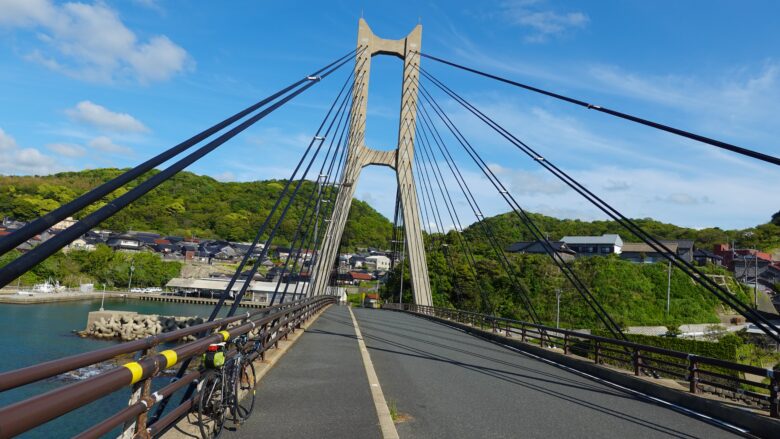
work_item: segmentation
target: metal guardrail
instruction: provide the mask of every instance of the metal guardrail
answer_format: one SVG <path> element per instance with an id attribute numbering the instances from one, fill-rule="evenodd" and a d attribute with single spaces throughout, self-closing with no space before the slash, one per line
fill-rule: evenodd
<path id="1" fill-rule="evenodd" d="M 204 353 L 210 344 L 229 340 L 252 331 L 261 341 L 260 347 L 250 359 L 263 358 L 264 352 L 299 327 L 318 310 L 335 301 L 332 296 L 321 296 L 274 306 L 158 335 L 11 371 L 0 373 L 0 391 L 12 389 L 131 353 L 137 353 L 139 359 L 111 369 L 97 375 L 0 408 L 0 438 L 13 437 L 70 412 L 130 385 L 133 391 L 128 406 L 77 436 L 84 438 L 96 438 L 124 425 L 124 433 L 131 437 L 152 437 L 164 431 L 188 413 L 197 394 L 186 400 L 151 425 L 147 426 L 147 414 L 155 404 L 198 379 L 200 370 L 190 370 L 181 378 L 152 393 L 152 379 L 166 369 Z M 211 333 L 196 340 L 159 352 L 154 352 L 157 345 L 179 341 L 186 336 L 204 332 Z"/>
<path id="2" fill-rule="evenodd" d="M 537 344 L 542 347 L 561 349 L 565 355 L 575 355 L 593 360 L 597 364 L 608 364 L 631 370 L 637 376 L 648 374 L 668 377 L 687 382 L 690 393 L 700 393 L 704 385 L 721 390 L 726 395 L 750 397 L 756 401 L 765 401 L 770 417 L 780 418 L 778 395 L 780 388 L 780 369 L 763 368 L 627 341 L 598 336 L 510 319 L 472 312 L 438 307 L 394 303 L 382 305 L 387 309 L 401 310 L 423 315 L 438 317 L 481 328 L 510 337 L 519 337 L 522 342 Z"/>

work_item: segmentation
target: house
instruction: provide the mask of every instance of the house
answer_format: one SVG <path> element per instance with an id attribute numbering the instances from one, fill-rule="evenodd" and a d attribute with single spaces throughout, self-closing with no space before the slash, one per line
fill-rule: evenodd
<path id="1" fill-rule="evenodd" d="M 366 257 L 361 255 L 354 255 L 350 257 L 349 261 L 349 265 L 353 268 L 363 268 L 364 265 L 366 261 Z"/>
<path id="2" fill-rule="evenodd" d="M 236 258 L 238 254 L 235 249 L 231 246 L 229 242 L 217 240 L 218 241 L 204 241 L 200 243 L 199 248 L 200 252 L 207 254 L 209 258 L 213 258 L 221 260 L 230 260 Z"/>
<path id="3" fill-rule="evenodd" d="M 365 296 L 363 304 L 364 307 L 373 308 L 380 308 L 380 299 L 379 294 L 375 293 L 366 293 Z"/>
<path id="4" fill-rule="evenodd" d="M 713 264 L 720 265 L 722 264 L 722 257 L 712 252 L 702 249 L 696 249 L 693 255 L 694 261 L 699 265 Z"/>
<path id="5" fill-rule="evenodd" d="M 772 258 L 770 254 L 753 249 L 736 249 L 727 244 L 716 244 L 714 247 L 714 253 L 722 258 L 722 265 L 734 272 L 737 278 L 743 277 L 736 271 L 743 270 L 738 267 L 744 267 L 746 263 L 744 256 L 756 263 L 753 257 L 759 258 L 759 274 L 761 270 L 761 266 L 765 267 L 772 263 Z M 747 270 L 751 270 L 755 271 L 754 267 Z"/>
<path id="6" fill-rule="evenodd" d="M 759 278 L 763 283 L 774 286 L 775 285 L 780 284 L 780 262 L 775 262 L 770 265 L 760 274 Z"/>
<path id="7" fill-rule="evenodd" d="M 734 277 L 744 282 L 754 282 L 757 276 L 761 278 L 765 272 L 772 266 L 772 261 L 766 253 L 756 252 L 753 254 L 742 254 L 736 253 L 732 259 L 732 268 L 734 273 Z"/>
<path id="8" fill-rule="evenodd" d="M 630 243 L 624 243 L 620 254 L 620 258 L 626 260 L 637 263 L 652 263 L 666 260 L 662 252 L 658 251 L 651 246 L 645 243 Z M 678 254 L 678 247 L 677 243 L 667 241 L 663 244 L 674 254 Z"/>
<path id="9" fill-rule="evenodd" d="M 351 276 L 352 280 L 358 283 L 361 281 L 368 281 L 373 280 L 373 276 L 370 273 L 353 271 L 348 273 Z"/>
<path id="10" fill-rule="evenodd" d="M 67 218 L 59 222 L 51 227 L 52 229 L 57 230 L 64 230 L 78 222 L 78 221 L 71 217 L 67 217 Z"/>
<path id="11" fill-rule="evenodd" d="M 369 256 L 364 259 L 368 262 L 372 262 L 375 266 L 375 270 L 385 271 L 390 269 L 390 260 L 387 256 L 380 254 Z"/>
<path id="12" fill-rule="evenodd" d="M 153 246 L 155 243 L 155 241 L 161 238 L 161 235 L 154 233 L 148 232 L 130 231 L 126 234 L 138 239 L 143 245 Z"/>
<path id="13" fill-rule="evenodd" d="M 511 244 L 507 249 L 507 251 L 512 253 L 529 254 L 541 254 L 548 255 L 546 244 L 541 241 L 521 241 Z M 549 241 L 550 245 L 555 252 L 557 254 L 565 261 L 572 261 L 576 256 L 576 252 L 572 250 L 562 241 Z"/>
<path id="14" fill-rule="evenodd" d="M 81 237 L 74 240 L 67 245 L 62 251 L 79 250 L 84 250 L 91 251 L 95 249 L 95 244 L 91 243 L 85 235 Z"/>
<path id="15" fill-rule="evenodd" d="M 676 253 L 679 258 L 688 262 L 691 263 L 694 261 L 694 253 L 695 249 L 693 240 L 685 239 L 678 239 L 676 240 L 660 240 L 661 243 L 665 245 L 671 249 L 671 245 L 676 245 L 677 248 Z"/>
<path id="16" fill-rule="evenodd" d="M 566 236 L 561 239 L 568 247 L 572 251 L 576 252 L 578 256 L 588 256 L 601 255 L 605 256 L 611 254 L 620 254 L 623 246 L 623 242 L 620 236 L 616 234 L 604 234 L 601 236 Z"/>
<path id="17" fill-rule="evenodd" d="M 129 251 L 140 251 L 144 249 L 143 245 L 141 241 L 135 237 L 128 234 L 117 234 L 109 237 L 106 244 L 114 250 Z"/>
<path id="18" fill-rule="evenodd" d="M 338 275 L 338 280 L 340 284 L 344 284 L 357 285 L 362 281 L 369 281 L 373 280 L 373 276 L 370 273 L 354 271 L 350 271 L 342 274 L 340 272 Z"/>

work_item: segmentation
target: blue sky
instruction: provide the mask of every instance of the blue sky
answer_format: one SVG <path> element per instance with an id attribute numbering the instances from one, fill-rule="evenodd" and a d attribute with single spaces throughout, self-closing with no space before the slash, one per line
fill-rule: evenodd
<path id="1" fill-rule="evenodd" d="M 777 25 L 780 4 L 772 1 L 621 1 L 571 2 L 551 0 L 482 1 L 307 2 L 281 1 L 188 2 L 171 0 L 108 1 L 71 3 L 42 0 L 0 0 L 0 174 L 38 174 L 98 167 L 128 167 L 180 141 L 349 51 L 355 44 L 358 19 L 362 13 L 378 36 L 400 38 L 419 22 L 423 24 L 423 51 L 525 82 L 771 154 L 780 156 L 780 29 Z M 744 228 L 767 221 L 780 207 L 775 189 L 779 169 L 719 150 L 516 89 L 424 60 L 423 66 L 630 217 L 650 217 L 691 227 Z M 242 181 L 286 177 L 311 137 L 347 70 L 326 80 L 189 169 L 222 180 Z M 440 93 L 436 96 L 525 208 L 561 217 L 597 219 L 604 216 L 551 179 L 535 165 Z M 372 147 L 389 150 L 397 136 L 401 60 L 377 56 L 373 59 L 366 141 Z M 392 218 L 395 179 L 388 169 L 366 168 L 356 194 Z M 506 206 L 461 151 L 455 153 L 487 215 L 507 211 Z M 462 217 L 473 220 L 461 198 Z"/>

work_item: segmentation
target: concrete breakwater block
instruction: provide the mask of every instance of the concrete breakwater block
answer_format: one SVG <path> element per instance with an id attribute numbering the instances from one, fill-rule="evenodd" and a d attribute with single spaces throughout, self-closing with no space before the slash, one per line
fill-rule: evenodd
<path id="1" fill-rule="evenodd" d="M 124 341 L 136 340 L 163 333 L 174 331 L 203 323 L 204 319 L 200 317 L 186 317 L 151 315 L 142 315 L 135 312 L 117 311 L 97 311 L 89 313 L 86 330 L 78 334 L 83 337 L 92 337 L 100 339 L 113 339 L 118 338 Z M 184 341 L 196 340 L 193 334 L 182 339 Z"/>

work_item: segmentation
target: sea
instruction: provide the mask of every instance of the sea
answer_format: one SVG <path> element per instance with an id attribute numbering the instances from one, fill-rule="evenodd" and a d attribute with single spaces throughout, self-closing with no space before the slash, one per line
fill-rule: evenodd
<path id="1" fill-rule="evenodd" d="M 0 304 L 0 371 L 12 370 L 50 360 L 109 346 L 119 342 L 92 339 L 79 337 L 72 331 L 85 329 L 88 312 L 99 310 L 102 303 L 98 300 L 37 304 Z M 27 432 L 19 437 L 30 438 L 48 438 L 71 437 L 98 423 L 128 405 L 130 391 L 128 387 Z M 107 299 L 103 307 L 107 310 L 135 311 L 141 314 L 154 314 L 176 316 L 195 316 L 208 317 L 213 307 L 204 305 L 143 301 L 132 299 Z M 74 377 L 56 377 L 0 393 L 0 408 L 73 382 Z M 170 382 L 168 378 L 161 378 L 154 381 L 154 387 L 158 388 Z M 113 436 L 121 432 L 117 430 Z"/>

